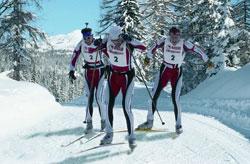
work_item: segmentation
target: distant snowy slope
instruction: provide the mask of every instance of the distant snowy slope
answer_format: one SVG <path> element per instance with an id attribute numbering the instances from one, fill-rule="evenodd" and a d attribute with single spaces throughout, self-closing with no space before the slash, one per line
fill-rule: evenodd
<path id="1" fill-rule="evenodd" d="M 52 45 L 55 50 L 68 50 L 72 51 L 75 47 L 76 45 L 82 38 L 81 30 L 76 30 L 67 34 L 61 34 L 53 36 L 49 36 L 48 38 L 48 42 Z M 42 49 L 49 49 L 51 48 L 47 46 L 49 45 L 43 44 L 41 46 Z"/>
<path id="2" fill-rule="evenodd" d="M 6 135 L 17 131 L 21 131 L 26 128 L 32 126 L 50 115 L 54 114 L 54 113 L 59 111 L 60 105 L 55 102 L 55 98 L 44 88 L 38 85 L 33 83 L 23 82 L 18 82 L 11 79 L 6 76 L 6 72 L 0 74 L 0 126 L 1 136 L 2 134 Z"/>
<path id="3" fill-rule="evenodd" d="M 238 99 L 250 99 L 250 63 L 242 68 L 236 71 L 223 72 L 207 80 L 202 83 L 195 89 L 191 92 L 190 92 L 189 96 L 192 96 L 202 98 L 218 98 L 231 99 L 229 98 Z"/>

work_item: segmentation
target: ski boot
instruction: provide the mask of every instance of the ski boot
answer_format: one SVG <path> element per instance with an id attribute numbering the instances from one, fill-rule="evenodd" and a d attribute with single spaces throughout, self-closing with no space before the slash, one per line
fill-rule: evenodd
<path id="1" fill-rule="evenodd" d="M 131 150 L 135 150 L 133 149 L 137 146 L 135 137 L 129 137 L 128 139 L 128 143 Z"/>
<path id="2" fill-rule="evenodd" d="M 139 125 L 136 129 L 137 130 L 151 130 L 153 126 L 153 120 L 147 120 L 147 121 Z"/>
<path id="3" fill-rule="evenodd" d="M 113 138 L 113 132 L 108 132 L 110 133 L 106 133 L 106 134 L 100 142 L 100 145 L 104 145 L 109 144 L 112 142 Z"/>
<path id="4" fill-rule="evenodd" d="M 178 135 L 182 133 L 183 132 L 182 125 L 176 125 L 176 132 Z"/>
<path id="5" fill-rule="evenodd" d="M 93 128 L 92 121 L 88 121 L 86 127 L 85 132 L 83 133 L 88 134 L 91 132 L 92 132 Z"/>

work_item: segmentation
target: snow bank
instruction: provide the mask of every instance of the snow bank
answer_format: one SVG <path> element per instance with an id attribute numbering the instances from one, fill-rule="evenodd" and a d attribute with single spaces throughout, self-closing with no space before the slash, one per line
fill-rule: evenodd
<path id="1" fill-rule="evenodd" d="M 202 98 L 210 98 L 217 99 L 215 98 L 226 99 L 250 99 L 250 75 L 249 77 L 250 69 L 250 63 L 242 68 L 236 71 L 230 71 L 222 72 L 215 76 L 210 78 L 202 83 L 195 89 L 191 92 L 190 92 L 189 96 L 197 97 Z"/>
<path id="2" fill-rule="evenodd" d="M 182 98 L 183 111 L 201 114 L 208 116 L 211 116 L 219 120 L 228 126 L 240 132 L 250 139 L 250 78 L 249 74 L 250 70 L 250 63 L 242 68 L 236 71 L 224 71 L 200 84 L 198 87 Z"/>
<path id="3" fill-rule="evenodd" d="M 59 104 L 55 102 L 55 98 L 44 88 L 36 84 L 25 82 L 18 82 L 11 79 L 6 76 L 7 72 L 0 74 L 0 122 L 1 136 L 9 134 L 17 131 L 21 131 L 26 128 L 33 125 L 38 122 L 42 120 L 46 117 L 58 111 L 60 106 Z"/>

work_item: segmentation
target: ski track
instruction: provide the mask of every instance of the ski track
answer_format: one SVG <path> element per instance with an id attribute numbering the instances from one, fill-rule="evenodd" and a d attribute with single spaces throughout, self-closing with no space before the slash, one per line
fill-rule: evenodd
<path id="1" fill-rule="evenodd" d="M 92 163 L 160 163 L 192 163 L 249 163 L 250 151 L 250 142 L 238 133 L 213 119 L 194 114 L 183 114 L 183 123 L 184 133 L 176 138 L 172 136 L 174 129 L 174 116 L 173 112 L 160 112 L 166 121 L 166 125 L 162 126 L 159 120 L 155 117 L 154 128 L 167 128 L 169 132 L 151 133 L 144 133 L 140 132 L 136 133 L 138 147 L 130 154 L 128 144 L 116 146 L 104 147 L 78 154 L 76 152 L 96 146 L 99 144 L 101 137 L 95 139 L 86 144 L 81 144 L 91 136 L 62 149 L 61 145 L 68 143 L 83 134 L 83 125 L 81 122 L 84 117 L 84 112 L 85 108 L 81 107 L 63 107 L 63 110 L 38 123 L 33 127 L 27 130 L 19 131 L 17 135 L 5 137 L 1 138 L 1 150 L 0 159 L 1 163 L 57 163 L 61 164 Z M 126 129 L 125 118 L 121 108 L 114 108 L 114 130 Z M 140 110 L 134 110 L 135 120 L 135 126 L 144 121 L 148 112 Z M 126 137 L 126 133 L 114 133 L 114 143 L 121 142 L 127 142 Z M 97 132 L 100 125 L 100 119 L 96 107 L 94 110 L 94 128 Z"/>

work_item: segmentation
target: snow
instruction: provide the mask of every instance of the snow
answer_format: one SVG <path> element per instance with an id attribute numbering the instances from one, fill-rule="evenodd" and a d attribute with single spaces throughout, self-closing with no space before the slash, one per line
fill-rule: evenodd
<path id="1" fill-rule="evenodd" d="M 248 76 L 250 71 L 250 63 L 242 68 L 235 71 L 235 69 L 228 69 L 223 71 L 201 83 L 198 87 L 182 98 L 182 103 L 184 111 L 189 112 L 201 114 L 213 117 L 219 120 L 228 126 L 240 132 L 250 139 L 250 80 L 250 76 Z M 199 108 L 195 108 L 195 106 L 199 106 Z"/>
<path id="2" fill-rule="evenodd" d="M 81 142 L 77 142 L 70 146 L 65 148 L 60 147 L 62 144 L 66 144 L 82 135 L 84 130 L 82 122 L 84 118 L 84 113 L 85 107 L 81 106 L 61 106 L 56 103 L 53 96 L 49 94 L 45 88 L 35 84 L 24 82 L 18 82 L 8 79 L 5 74 L 0 74 L 0 80 L 1 134 L 0 141 L 1 145 L 0 156 L 1 163 L 58 163 L 62 164 L 95 163 L 155 163 L 159 164 L 172 163 L 250 163 L 249 159 L 250 155 L 250 143 L 244 136 L 212 118 L 195 114 L 183 113 L 183 121 L 184 133 L 177 137 L 174 131 L 174 115 L 172 111 L 168 112 L 161 108 L 170 107 L 165 103 L 170 101 L 169 96 L 165 91 L 162 95 L 159 104 L 160 112 L 167 125 L 161 126 L 156 114 L 154 128 L 162 129 L 167 129 L 167 132 L 149 133 L 136 132 L 138 146 L 131 154 L 127 144 L 102 148 L 83 153 L 77 153 L 80 151 L 98 145 L 100 141 L 100 137 L 86 144 L 81 144 L 88 139 L 91 135 L 84 137 Z M 133 110 L 136 126 L 146 120 L 147 110 L 143 110 L 147 98 L 145 89 L 139 83 L 135 88 L 135 92 Z M 114 130 L 126 129 L 125 118 L 122 110 L 117 104 L 114 109 Z M 100 120 L 97 108 L 94 108 L 94 114 L 93 123 L 96 135 L 100 126 Z M 115 133 L 113 143 L 126 142 L 126 133 Z M 237 72 L 244 72 L 248 70 L 245 68 L 231 73 L 239 76 Z M 203 102 L 191 106 L 198 109 Z M 9 133 L 7 130 L 3 132 L 3 128 L 6 128 L 13 133 Z M 29 124 L 23 124 L 26 120 Z M 120 103 L 118 98 L 116 104 Z M 200 89 L 201 94 L 202 96 L 202 89 Z M 14 124 L 15 126 L 9 124 Z"/>
<path id="3" fill-rule="evenodd" d="M 60 105 L 56 103 L 53 96 L 44 88 L 36 85 L 32 83 L 24 82 L 17 82 L 6 77 L 7 72 L 5 72 L 0 74 L 0 117 L 1 115 L 0 124 L 1 133 L 0 138 L 4 133 L 5 135 L 9 134 L 17 132 L 15 131 L 20 131 L 24 128 L 29 127 L 44 119 L 44 117 L 48 116 L 54 113 L 60 109 Z"/>
<path id="4" fill-rule="evenodd" d="M 219 98 L 224 99 L 250 99 L 250 76 L 246 76 L 249 74 L 250 70 L 250 64 L 247 65 L 243 67 L 243 68 L 236 71 L 224 71 L 220 72 L 217 76 L 214 76 L 202 83 L 194 90 L 189 94 L 193 96 L 201 98 L 211 98 L 215 99 Z"/>
<path id="5" fill-rule="evenodd" d="M 230 18 L 228 17 L 226 17 L 225 22 L 225 27 L 229 28 L 235 25 L 234 21 Z"/>

